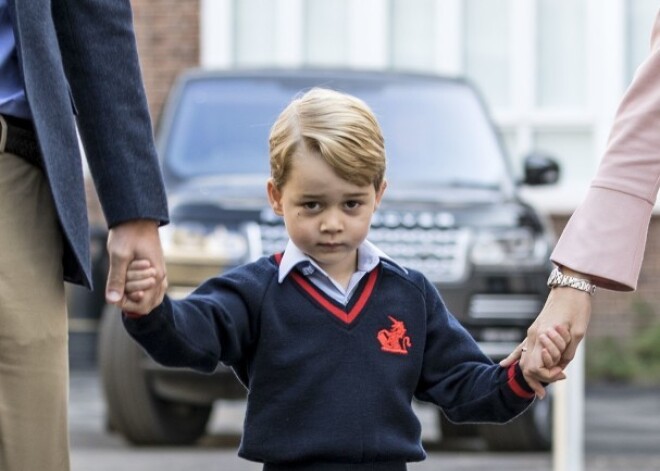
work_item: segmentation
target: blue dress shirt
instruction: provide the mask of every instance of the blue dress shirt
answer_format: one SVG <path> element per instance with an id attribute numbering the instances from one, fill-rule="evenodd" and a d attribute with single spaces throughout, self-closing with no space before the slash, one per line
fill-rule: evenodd
<path id="1" fill-rule="evenodd" d="M 16 117 L 29 119 L 31 115 L 25 93 L 24 86 L 20 71 L 17 57 L 15 40 L 8 6 L 6 0 L 0 0 L 0 114 L 10 115 Z"/>
<path id="2" fill-rule="evenodd" d="M 372 270 L 379 264 L 381 259 L 386 259 L 407 273 L 407 271 L 388 256 L 376 246 L 367 240 L 362 243 L 358 249 L 357 270 L 352 276 L 346 288 L 341 285 L 333 279 L 310 257 L 301 251 L 293 242 L 289 240 L 279 267 L 278 280 L 281 284 L 287 275 L 294 267 L 300 265 L 300 272 L 310 280 L 317 287 L 334 300 L 344 305 L 348 304 L 361 278 Z"/>

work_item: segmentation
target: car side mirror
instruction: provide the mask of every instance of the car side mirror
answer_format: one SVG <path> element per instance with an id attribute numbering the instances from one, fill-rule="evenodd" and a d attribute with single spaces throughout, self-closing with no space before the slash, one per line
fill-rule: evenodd
<path id="1" fill-rule="evenodd" d="M 524 177 L 522 183 L 528 185 L 543 185 L 554 184 L 559 180 L 560 174 L 560 166 L 556 160 L 546 154 L 538 153 L 531 153 L 524 158 Z"/>

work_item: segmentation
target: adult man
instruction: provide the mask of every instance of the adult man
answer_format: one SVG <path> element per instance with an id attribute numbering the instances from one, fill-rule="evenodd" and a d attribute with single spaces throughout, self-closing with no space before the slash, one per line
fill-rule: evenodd
<path id="1" fill-rule="evenodd" d="M 161 281 L 165 275 L 157 226 L 167 222 L 167 205 L 152 138 L 152 131 L 138 64 L 129 0 L 0 0 L 0 437 L 0 471 L 31 470 L 69 470 L 67 415 L 68 368 L 66 315 L 63 280 L 91 287 L 88 229 L 78 131 L 110 231 L 108 243 L 111 264 L 106 299 L 130 311 L 141 312 L 141 303 L 126 299 L 123 288 L 127 264 L 136 257 L 150 259 Z"/>

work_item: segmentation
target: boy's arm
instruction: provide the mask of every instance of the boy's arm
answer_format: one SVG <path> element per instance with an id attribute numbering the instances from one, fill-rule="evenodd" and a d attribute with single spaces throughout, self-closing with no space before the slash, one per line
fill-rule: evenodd
<path id="1" fill-rule="evenodd" d="M 422 371 L 415 395 L 418 399 L 438 405 L 452 422 L 489 422 L 502 423 L 507 422 L 521 413 L 534 401 L 535 393 L 526 382 L 518 363 L 511 364 L 507 369 L 495 364 L 481 350 L 473 338 L 448 311 L 433 285 L 426 281 L 427 315 L 427 336 Z"/>
<path id="2" fill-rule="evenodd" d="M 129 333 L 147 352 L 156 361 L 166 366 L 177 367 L 187 367 L 206 372 L 213 372 L 220 362 L 230 365 L 235 364 L 243 358 L 244 353 L 252 343 L 255 335 L 255 313 L 259 311 L 256 302 L 262 298 L 264 282 L 246 283 L 246 277 L 244 273 L 241 278 L 229 275 L 208 280 L 187 298 L 180 300 L 171 300 L 167 295 L 162 303 L 146 316 L 132 316 L 124 314 L 123 319 L 125 327 Z"/>
<path id="3" fill-rule="evenodd" d="M 187 308 L 179 306 L 180 301 L 172 301 L 169 297 L 165 297 L 163 303 L 146 316 L 142 316 L 124 312 L 123 317 L 124 325 L 128 332 L 145 350 L 153 359 L 164 366 L 175 367 L 186 367 L 209 373 L 214 371 L 221 357 L 222 352 L 218 336 L 214 335 L 214 321 L 213 316 L 186 315 Z"/>

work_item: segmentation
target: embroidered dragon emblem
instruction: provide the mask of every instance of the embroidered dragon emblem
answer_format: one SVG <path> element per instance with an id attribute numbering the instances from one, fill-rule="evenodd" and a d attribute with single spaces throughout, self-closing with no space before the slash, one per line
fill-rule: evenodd
<path id="1" fill-rule="evenodd" d="M 389 330 L 385 329 L 380 330 L 377 335 L 377 338 L 380 343 L 382 351 L 399 354 L 408 354 L 408 350 L 412 345 L 411 341 L 409 336 L 405 335 L 407 331 L 404 323 L 388 315 L 388 317 L 392 323 L 392 325 Z"/>

